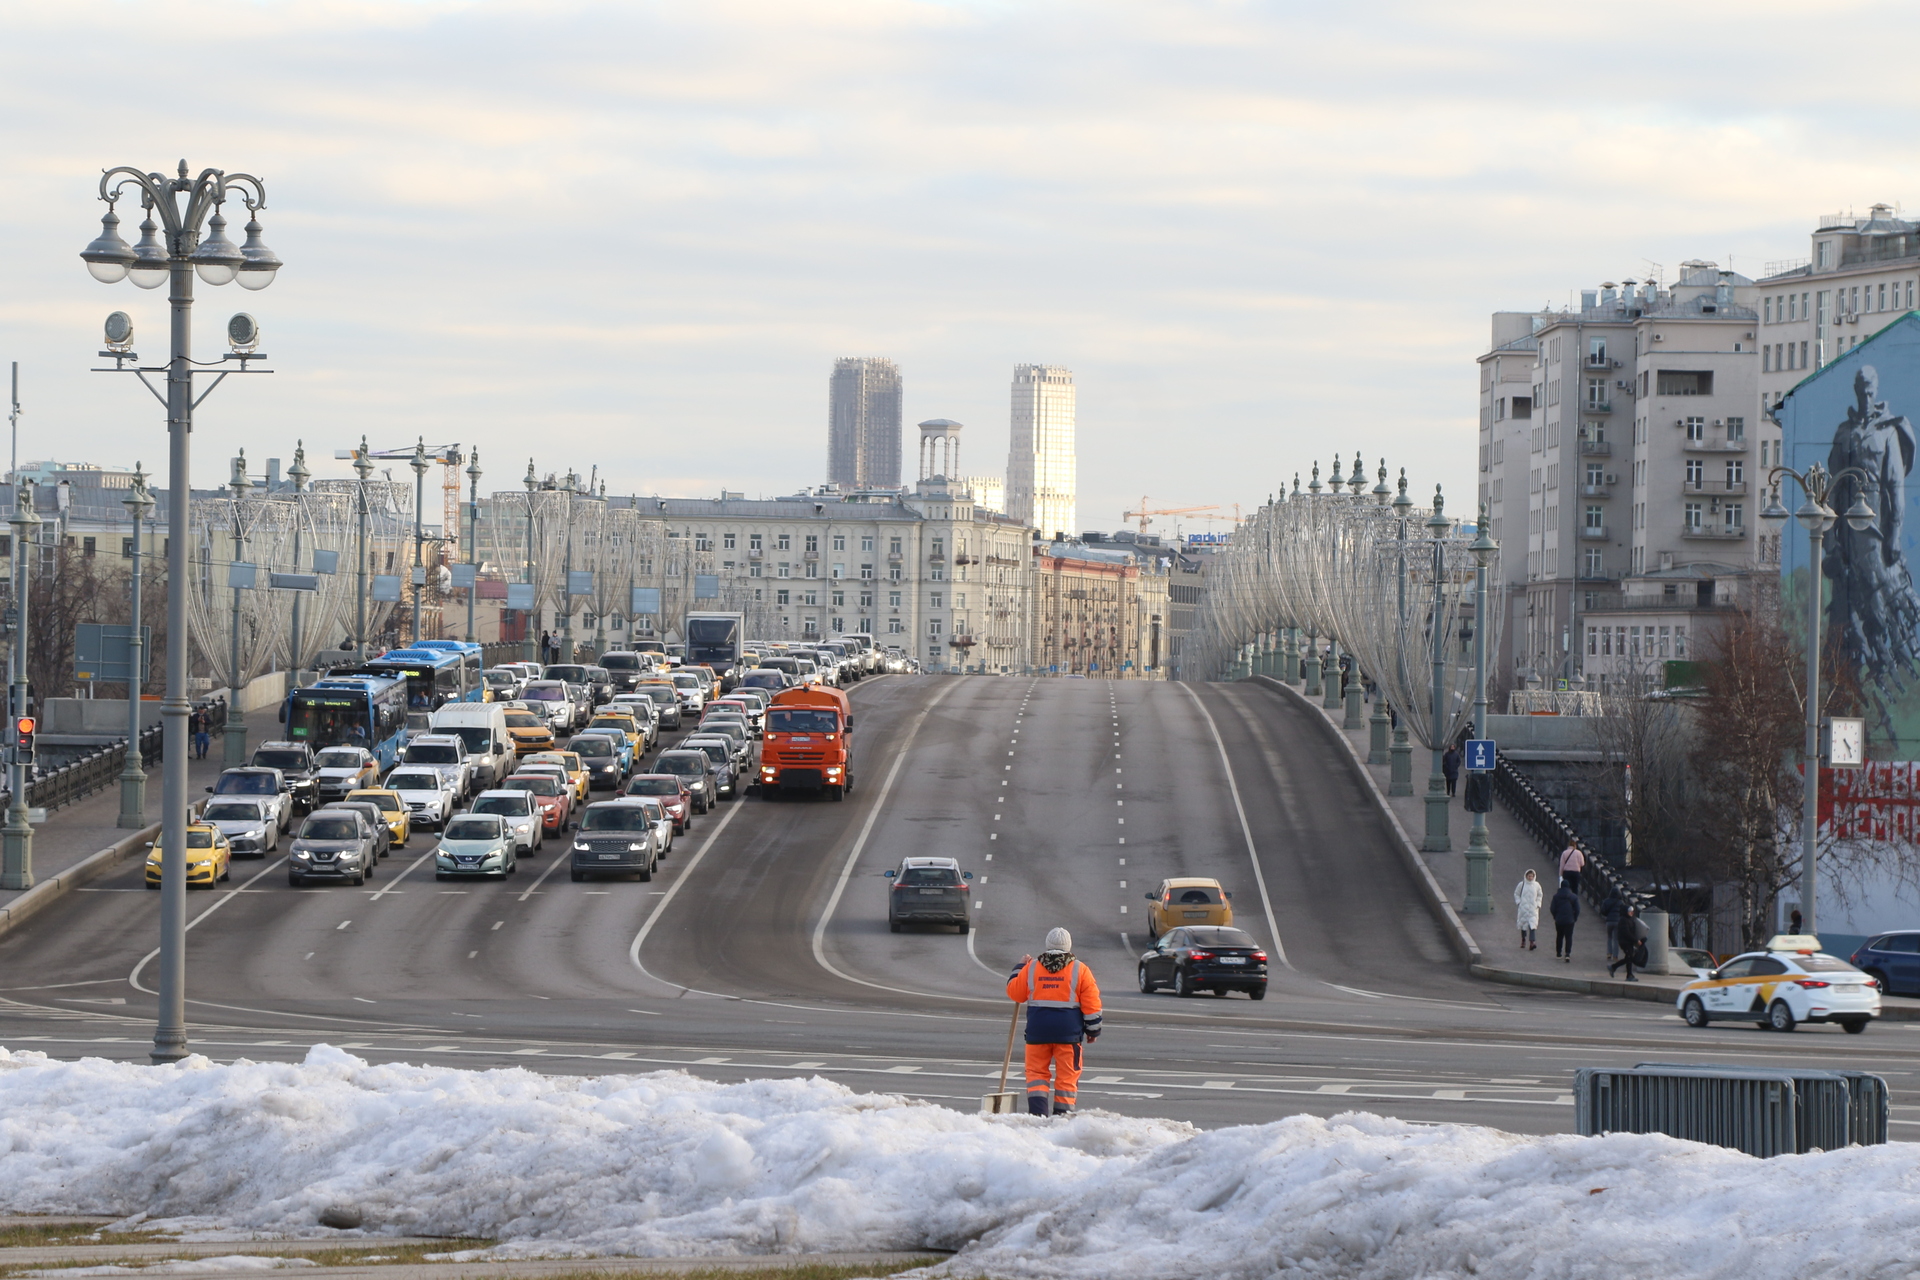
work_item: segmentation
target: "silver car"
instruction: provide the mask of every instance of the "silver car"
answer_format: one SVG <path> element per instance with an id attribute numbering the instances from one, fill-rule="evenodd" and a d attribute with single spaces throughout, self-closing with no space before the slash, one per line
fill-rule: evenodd
<path id="1" fill-rule="evenodd" d="M 517 871 L 516 840 L 505 820 L 498 815 L 462 814 L 449 822 L 435 850 L 436 879 L 442 881 L 467 876 L 507 877 Z"/>
<path id="2" fill-rule="evenodd" d="M 496 789 L 484 791 L 475 800 L 469 812 L 479 815 L 495 815 L 502 819 L 513 835 L 516 851 L 531 854 L 537 852 L 543 842 L 543 815 L 532 794 L 523 790 Z"/>
<path id="3" fill-rule="evenodd" d="M 289 884 L 297 888 L 312 880 L 335 880 L 360 885 L 376 873 L 376 834 L 366 817 L 350 807 L 317 811 L 307 816 L 292 842 L 289 861 Z"/>
<path id="4" fill-rule="evenodd" d="M 272 805 L 260 797 L 217 797 L 207 802 L 201 820 L 215 827 L 228 837 L 232 856 L 263 857 L 277 848 L 280 831 L 276 813 Z"/>
<path id="5" fill-rule="evenodd" d="M 385 781 L 385 788 L 396 792 L 407 806 L 412 824 L 442 827 L 455 812 L 459 799 L 455 784 L 447 774 L 430 767 L 409 767 L 403 765 L 395 769 Z"/>
<path id="6" fill-rule="evenodd" d="M 401 756 L 399 764 L 432 768 L 445 774 L 453 784 L 457 796 L 464 798 L 474 790 L 474 768 L 466 752 L 464 739 L 452 734 L 425 734 L 412 737 Z"/>

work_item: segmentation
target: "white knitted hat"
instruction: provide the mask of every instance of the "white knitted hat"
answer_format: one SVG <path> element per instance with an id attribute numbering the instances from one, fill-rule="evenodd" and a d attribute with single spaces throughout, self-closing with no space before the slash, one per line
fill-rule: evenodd
<path id="1" fill-rule="evenodd" d="M 1047 934 L 1044 947 L 1046 951 L 1068 952 L 1072 951 L 1072 941 L 1070 933 L 1067 929 L 1056 927 Z"/>

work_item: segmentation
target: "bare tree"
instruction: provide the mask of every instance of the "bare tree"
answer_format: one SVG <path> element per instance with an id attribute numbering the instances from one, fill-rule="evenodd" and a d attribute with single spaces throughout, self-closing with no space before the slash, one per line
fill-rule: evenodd
<path id="1" fill-rule="evenodd" d="M 1590 784 L 1602 814 L 1624 832 L 1630 864 L 1647 869 L 1668 910 L 1681 920 L 1682 936 L 1692 939 L 1704 926 L 1713 867 L 1693 833 L 1692 768 L 1695 726 L 1692 708 L 1684 701 L 1658 696 L 1650 678 L 1633 679 L 1605 699 L 1604 714 L 1588 718 L 1593 742 L 1601 757 L 1590 772 Z"/>

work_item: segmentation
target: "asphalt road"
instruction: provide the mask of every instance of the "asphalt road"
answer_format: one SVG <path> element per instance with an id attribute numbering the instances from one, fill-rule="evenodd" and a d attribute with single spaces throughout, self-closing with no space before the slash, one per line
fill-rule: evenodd
<path id="1" fill-rule="evenodd" d="M 1650 1060 L 1858 1067 L 1888 1076 L 1897 1134 L 1920 1122 L 1912 1024 L 1881 1024 L 1861 1038 L 1810 1026 L 1788 1036 L 1723 1026 L 1690 1032 L 1663 1006 L 1500 987 L 1468 978 L 1417 898 L 1362 787 L 1302 710 L 1256 686 L 885 676 L 854 687 L 857 788 L 846 802 L 740 799 L 696 821 L 653 882 L 570 883 L 558 840 L 502 884 L 435 883 L 424 833 L 393 855 L 369 886 L 289 888 L 281 859 L 236 863 L 230 885 L 189 899 L 189 1011 L 193 1048 L 214 1058 L 294 1059 L 322 1040 L 371 1058 L 572 1073 L 677 1068 L 717 1080 L 821 1074 L 863 1091 L 903 1093 L 971 1110 L 997 1083 L 1008 1023 L 1004 976 L 1055 924 L 1068 927 L 1106 995 L 1108 1033 L 1089 1053 L 1081 1106 L 1219 1125 L 1354 1110 L 1539 1133 L 1570 1130 L 1572 1069 Z M 151 1032 L 157 895 L 142 891 L 139 868 L 76 892 L 0 942 L 0 1044 L 53 1054 L 143 1060 Z M 1233 892 L 1237 921 L 1279 955 L 1267 1000 L 1139 994 L 1134 985 L 1147 888 L 1175 874 L 1217 875 Z M 885 871 L 909 853 L 953 856 L 974 873 L 975 929 L 887 929 Z"/>

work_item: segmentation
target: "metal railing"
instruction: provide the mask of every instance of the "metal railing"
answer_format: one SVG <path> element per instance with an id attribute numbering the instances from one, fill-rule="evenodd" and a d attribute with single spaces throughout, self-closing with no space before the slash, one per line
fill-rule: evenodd
<path id="1" fill-rule="evenodd" d="M 124 767 L 126 740 L 122 738 L 58 769 L 38 771 L 26 787 L 27 807 L 51 810 L 74 802 L 115 783 Z M 156 724 L 140 731 L 137 742 L 143 768 L 149 768 L 162 758 L 164 725 Z M 222 697 L 194 703 L 194 709 L 206 713 L 210 719 L 210 729 L 216 731 L 225 724 L 226 702 Z M 0 808 L 9 807 L 13 801 L 10 788 L 0 787 Z"/>
<path id="2" fill-rule="evenodd" d="M 1597 908 L 1612 891 L 1630 902 L 1639 906 L 1649 899 L 1631 888 L 1615 868 L 1592 851 L 1577 835 L 1571 826 L 1538 792 L 1527 778 L 1514 767 L 1503 752 L 1497 752 L 1494 779 L 1495 795 L 1514 818 L 1536 840 L 1545 856 L 1557 866 L 1558 854 L 1570 845 L 1580 849 L 1586 860 L 1586 868 L 1581 877 L 1581 887 L 1589 902 Z"/>
<path id="3" fill-rule="evenodd" d="M 1733 1149 L 1761 1158 L 1887 1142 L 1887 1090 L 1882 1077 L 1849 1070 L 1739 1068 L 1689 1064 L 1641 1063 L 1630 1069 L 1581 1068 L 1575 1074 L 1576 1132 L 1588 1137 L 1606 1133 L 1656 1133 Z"/>

